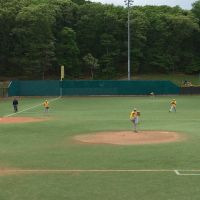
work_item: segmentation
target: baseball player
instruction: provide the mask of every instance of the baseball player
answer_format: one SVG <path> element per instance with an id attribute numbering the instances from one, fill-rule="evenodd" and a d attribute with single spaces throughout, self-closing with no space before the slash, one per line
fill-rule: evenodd
<path id="1" fill-rule="evenodd" d="M 169 112 L 176 112 L 176 106 L 177 104 L 175 99 L 173 99 L 170 103 L 170 107 L 171 105 Z"/>
<path id="2" fill-rule="evenodd" d="M 151 97 L 155 97 L 155 93 L 153 92 L 151 92 L 150 95 Z"/>
<path id="3" fill-rule="evenodd" d="M 18 112 L 18 101 L 15 97 L 14 99 L 13 101 L 12 105 L 13 103 L 14 112 Z"/>
<path id="4" fill-rule="evenodd" d="M 44 112 L 47 113 L 48 113 L 49 108 L 49 104 L 48 100 L 44 100 L 46 101 L 43 103 L 44 108 Z"/>
<path id="5" fill-rule="evenodd" d="M 131 120 L 133 124 L 134 132 L 138 132 L 137 129 L 137 125 L 139 122 L 139 118 L 140 112 L 136 110 L 138 109 L 135 108 L 134 109 L 131 113 L 130 116 L 130 120 Z"/>

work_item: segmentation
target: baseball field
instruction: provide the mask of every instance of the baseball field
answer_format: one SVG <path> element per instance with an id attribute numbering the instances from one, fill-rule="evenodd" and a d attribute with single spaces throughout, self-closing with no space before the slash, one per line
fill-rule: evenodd
<path id="1" fill-rule="evenodd" d="M 191 200 L 199 200 L 200 186 L 200 161 L 199 157 L 200 147 L 200 96 L 154 96 L 128 97 L 79 97 L 47 98 L 50 103 L 49 113 L 44 113 L 42 104 L 45 98 L 19 98 L 19 113 L 13 113 L 12 98 L 0 99 L 0 200 L 7 200 Z M 141 113 L 137 134 L 133 132 L 133 128 L 129 118 L 130 113 L 135 106 Z M 169 113 L 170 101 L 175 98 L 177 102 L 177 113 Z M 93 140 L 80 140 L 88 136 L 93 136 Z"/>

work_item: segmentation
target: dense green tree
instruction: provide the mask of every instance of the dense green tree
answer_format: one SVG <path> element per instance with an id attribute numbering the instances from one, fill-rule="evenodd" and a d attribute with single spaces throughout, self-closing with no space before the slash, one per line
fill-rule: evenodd
<path id="1" fill-rule="evenodd" d="M 198 19 L 200 20 L 200 0 L 198 0 L 194 2 L 192 6 L 192 10 L 191 10 Z"/>
<path id="2" fill-rule="evenodd" d="M 127 8 L 124 7 L 98 3 L 82 0 L 0 0 L 0 72 L 2 76 L 25 76 L 29 79 L 45 79 L 54 74 L 58 78 L 60 65 L 65 65 L 66 74 L 70 78 L 77 78 L 88 75 L 88 68 L 92 78 L 97 79 L 105 78 L 110 79 L 127 72 Z M 200 0 L 197 0 L 193 5 L 191 10 L 184 10 L 179 7 L 159 6 L 136 6 L 131 8 L 130 13 L 131 43 L 131 73 L 161 72 L 170 72 L 196 73 L 200 72 L 200 53 L 199 49 L 200 43 Z M 92 59 L 97 61 L 97 65 L 86 64 L 86 59 L 89 54 Z"/>
<path id="3" fill-rule="evenodd" d="M 78 5 L 77 5 L 69 0 L 60 0 L 54 1 L 56 0 L 50 0 L 49 3 L 54 9 L 55 13 L 56 22 L 54 25 L 54 34 L 59 33 L 61 30 L 62 32 L 63 27 L 69 27 L 74 29 L 75 25 L 77 22 L 77 15 Z"/>
<path id="4" fill-rule="evenodd" d="M 101 35 L 100 41 L 101 51 L 102 51 L 101 56 L 99 60 L 101 67 L 101 72 L 105 78 L 114 76 L 117 70 L 115 66 L 117 66 L 118 59 L 120 50 L 119 45 L 115 38 L 114 39 L 113 35 L 107 34 L 105 33 Z"/>
<path id="5" fill-rule="evenodd" d="M 15 19 L 17 14 L 23 7 L 28 5 L 30 1 L 24 0 L 1 0 L 0 3 L 0 39 L 1 37 L 0 44 L 0 70 L 1 74 L 9 76 L 12 76 L 15 72 L 16 70 L 12 68 L 13 64 L 16 64 L 12 62 L 12 57 L 15 40 L 13 33 L 13 30 L 15 26 Z"/>
<path id="6" fill-rule="evenodd" d="M 187 12 L 181 12 L 181 10 L 176 8 L 173 9 L 173 12 L 168 13 L 162 12 L 158 12 L 157 6 L 155 9 L 156 13 L 152 14 L 152 6 L 150 13 L 149 10 L 145 11 L 148 17 L 150 24 L 148 30 L 147 47 L 145 51 L 145 71 L 153 71 L 168 72 L 181 71 L 186 72 L 186 66 L 191 63 L 193 51 L 193 44 L 194 40 L 193 39 L 194 33 L 199 31 L 197 20 L 191 15 Z M 160 7 L 161 10 L 166 7 Z"/>
<path id="7" fill-rule="evenodd" d="M 170 55 L 172 60 L 173 64 L 171 67 L 171 69 L 169 68 L 170 71 L 189 71 L 187 68 L 193 60 L 193 54 L 194 50 L 193 48 L 193 44 L 195 41 L 193 40 L 194 36 L 194 33 L 199 31 L 199 27 L 197 21 L 191 16 L 170 16 L 170 15 L 165 18 L 168 25 L 168 39 L 166 45 L 166 54 Z"/>
<path id="8" fill-rule="evenodd" d="M 22 71 L 23 69 L 24 74 L 29 75 L 40 78 L 44 78 L 44 73 L 52 70 L 52 63 L 55 59 L 55 54 L 54 37 L 52 31 L 52 26 L 55 20 L 54 17 L 54 11 L 46 4 L 39 5 L 32 5 L 28 7 L 24 7 L 21 11 L 16 17 L 16 23 L 17 23 L 16 27 L 13 31 L 14 37 L 15 35 L 16 42 L 14 50 L 15 56 L 16 61 L 22 66 L 23 66 Z"/>
<path id="9" fill-rule="evenodd" d="M 77 72 L 78 58 L 79 50 L 76 43 L 76 35 L 73 29 L 66 27 L 64 27 L 62 31 L 58 34 L 56 46 L 56 55 L 58 62 L 59 65 L 64 65 L 66 70 L 66 72 L 68 75 L 72 75 L 73 73 Z"/>
<path id="10" fill-rule="evenodd" d="M 196 32 L 193 36 L 193 42 L 194 40 L 193 45 L 194 43 L 193 48 L 194 50 L 191 56 L 192 58 L 192 62 L 190 63 L 188 63 L 188 65 L 186 69 L 188 71 L 189 69 L 189 72 L 196 72 L 194 73 L 198 72 L 199 74 L 200 70 L 200 53 L 199 49 L 200 45 L 200 31 Z M 200 29 L 200 0 L 197 0 L 192 6 L 192 11 L 191 9 L 193 15 L 197 18 L 199 26 Z"/>
<path id="11" fill-rule="evenodd" d="M 99 60 L 94 57 L 93 56 L 91 53 L 89 53 L 83 57 L 83 59 L 86 65 L 86 67 L 90 69 L 91 79 L 94 79 L 95 71 L 96 70 L 97 70 L 99 66 L 98 61 Z"/>
<path id="12" fill-rule="evenodd" d="M 149 24 L 149 22 L 145 14 L 137 9 L 135 9 L 133 8 L 130 13 L 130 17 L 131 41 L 131 71 L 135 72 L 139 72 L 142 71 L 144 56 L 144 49 L 146 48 L 147 36 L 147 32 Z"/>

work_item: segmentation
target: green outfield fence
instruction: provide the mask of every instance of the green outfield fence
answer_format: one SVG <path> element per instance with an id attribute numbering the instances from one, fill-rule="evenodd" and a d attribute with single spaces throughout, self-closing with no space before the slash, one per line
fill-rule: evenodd
<path id="1" fill-rule="evenodd" d="M 79 96 L 96 95 L 147 95 L 152 92 L 158 95 L 171 94 L 179 94 L 180 88 L 176 85 L 169 81 L 128 81 L 98 80 L 76 80 L 70 81 L 66 80 L 62 81 L 54 80 L 36 80 L 34 81 L 11 81 L 8 88 L 8 96 L 68 96 L 75 95 Z"/>

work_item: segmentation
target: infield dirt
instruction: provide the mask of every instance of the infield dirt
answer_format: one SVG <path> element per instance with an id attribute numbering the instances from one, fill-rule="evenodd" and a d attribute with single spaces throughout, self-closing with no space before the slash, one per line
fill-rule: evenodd
<path id="1" fill-rule="evenodd" d="M 180 134 L 175 132 L 163 131 L 141 131 L 137 133 L 130 131 L 121 131 L 119 132 L 103 132 L 91 134 L 83 135 L 78 135 L 73 138 L 77 141 L 78 141 L 82 143 L 99 144 L 108 144 L 123 145 L 152 144 L 166 143 L 173 142 L 177 142 L 181 141 L 185 139 L 185 137 Z"/>
<path id="2" fill-rule="evenodd" d="M 16 123 L 24 123 L 33 122 L 37 122 L 49 120 L 48 118 L 44 118 L 43 116 L 43 118 L 27 117 L 1 117 L 0 120 L 0 124 L 3 123 L 3 124 Z"/>

